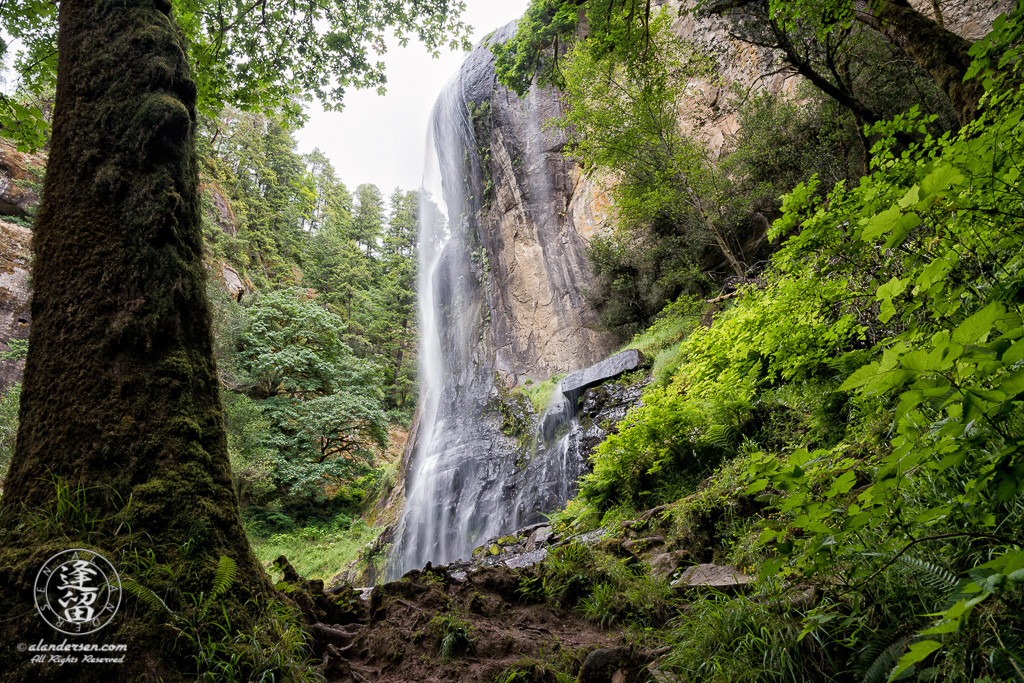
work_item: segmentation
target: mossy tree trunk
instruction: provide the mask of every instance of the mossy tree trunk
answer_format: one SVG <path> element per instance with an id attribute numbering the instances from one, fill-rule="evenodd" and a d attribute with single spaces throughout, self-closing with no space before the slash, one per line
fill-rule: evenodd
<path id="1" fill-rule="evenodd" d="M 982 84 L 975 78 L 964 83 L 964 77 L 971 63 L 969 52 L 971 43 L 915 9 L 905 0 L 883 0 L 879 2 L 870 2 L 866 0 L 852 0 L 856 18 L 880 32 L 926 71 L 949 98 L 958 116 L 961 125 L 965 125 L 974 119 L 983 90 Z"/>
<path id="2" fill-rule="evenodd" d="M 269 584 L 248 545 L 233 492 L 204 285 L 197 163 L 194 150 L 196 90 L 168 0 L 61 0 L 59 18 L 59 66 L 51 148 L 34 238 L 32 329 L 24 379 L 17 444 L 4 490 L 0 515 L 0 576 L 6 613 L 33 622 L 32 582 L 45 557 L 63 547 L 93 547 L 115 563 L 148 553 L 176 574 L 156 591 L 167 598 L 172 581 L 179 591 L 208 591 L 220 555 L 230 556 L 238 565 L 236 588 L 226 598 L 231 615 L 244 622 L 246 593 L 269 594 Z M 55 479 L 82 490 L 89 521 L 76 514 L 55 517 Z M 39 519 L 79 520 L 56 535 L 40 531 Z M 133 638 L 131 609 L 116 617 L 122 625 L 109 629 Z M 174 667 L 160 665 L 159 642 L 146 657 L 163 676 Z M 7 643 L 13 642 L 18 619 L 7 624 Z"/>

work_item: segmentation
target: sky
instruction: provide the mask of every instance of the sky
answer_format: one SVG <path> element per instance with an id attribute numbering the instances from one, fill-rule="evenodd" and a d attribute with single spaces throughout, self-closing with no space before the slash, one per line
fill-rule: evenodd
<path id="1" fill-rule="evenodd" d="M 457 71 L 467 53 L 443 51 L 439 59 L 432 59 L 421 44 L 411 41 L 406 49 L 399 47 L 396 40 L 383 57 L 387 67 L 387 95 L 381 96 L 374 90 L 348 91 L 343 112 L 325 112 L 315 104 L 308 107 L 309 121 L 295 136 L 300 153 L 308 153 L 317 147 L 329 158 L 338 176 L 351 192 L 361 183 L 374 183 L 388 196 L 397 187 L 407 190 L 418 190 L 423 174 L 425 139 L 431 109 L 443 87 Z M 472 40 L 474 44 L 495 29 L 521 16 L 530 0 L 468 0 L 464 20 L 473 27 Z"/>

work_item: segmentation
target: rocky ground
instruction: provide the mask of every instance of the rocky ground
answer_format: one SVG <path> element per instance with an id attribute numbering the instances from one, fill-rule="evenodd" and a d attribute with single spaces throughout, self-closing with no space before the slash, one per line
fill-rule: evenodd
<path id="1" fill-rule="evenodd" d="M 556 681 L 570 675 L 581 683 L 621 683 L 674 680 L 658 668 L 658 659 L 668 650 L 632 648 L 628 635 L 618 627 L 603 626 L 583 618 L 581 610 L 552 605 L 527 588 L 542 581 L 546 571 L 541 563 L 550 553 L 571 544 L 583 544 L 622 557 L 670 586 L 680 598 L 676 614 L 685 612 L 685 596 L 710 589 L 725 594 L 744 591 L 751 578 L 731 567 L 696 563 L 689 552 L 675 548 L 659 530 L 663 507 L 644 513 L 612 534 L 601 530 L 578 536 L 563 536 L 546 524 L 536 524 L 504 537 L 492 539 L 478 548 L 472 559 L 407 573 L 401 580 L 361 589 L 342 584 L 325 590 L 323 582 L 301 580 L 283 557 L 278 560 L 286 581 L 299 589 L 288 594 L 302 609 L 315 640 L 315 654 L 328 681 L 438 682 L 443 681 Z"/>

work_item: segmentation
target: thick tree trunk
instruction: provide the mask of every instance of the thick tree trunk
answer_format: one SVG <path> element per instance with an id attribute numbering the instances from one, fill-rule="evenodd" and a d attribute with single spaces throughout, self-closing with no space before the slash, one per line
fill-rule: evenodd
<path id="1" fill-rule="evenodd" d="M 197 170 L 194 148 L 196 91 L 168 0 L 61 0 L 59 18 L 59 67 L 51 149 L 34 238 L 32 327 L 21 402 L 19 436 L 4 491 L 0 527 L 0 580 L 5 614 L 21 618 L 7 622 L 7 643 L 31 639 L 12 630 L 40 622 L 33 606 L 32 584 L 43 561 L 58 549 L 82 547 L 98 550 L 124 574 L 132 574 L 167 600 L 186 591 L 209 591 L 219 556 L 226 555 L 238 564 L 238 578 L 224 601 L 237 627 L 246 623 L 245 596 L 269 594 L 269 583 L 247 544 L 232 486 L 204 284 Z M 111 680 L 148 674 L 174 675 L 160 642 L 137 645 L 120 667 L 80 667 L 83 677 Z M 124 612 L 99 636 L 137 643 L 146 637 L 137 606 Z M 85 502 L 79 515 L 59 515 L 55 482 L 66 483 Z M 4 662 L 8 677 L 34 677 L 25 654 Z M 171 570 L 146 577 L 138 559 L 152 553 L 152 561 Z M 40 636 L 51 640 L 55 633 L 44 628 Z M 59 527 L 44 533 L 47 520 Z"/>
<path id="2" fill-rule="evenodd" d="M 880 32 L 928 73 L 948 96 L 956 111 L 961 125 L 965 125 L 974 118 L 983 90 L 982 84 L 975 79 L 964 82 L 964 77 L 971 63 L 969 52 L 971 42 L 959 36 L 913 8 L 906 0 L 884 0 L 880 3 L 873 3 L 866 0 L 854 0 L 853 5 L 856 18 Z"/>
<path id="3" fill-rule="evenodd" d="M 971 42 L 943 27 L 941 14 L 937 12 L 938 22 L 917 11 L 905 0 L 851 0 L 853 13 L 857 20 L 878 31 L 928 73 L 949 98 L 958 116 L 960 124 L 964 125 L 974 118 L 983 90 L 982 84 L 975 79 L 964 82 L 964 77 L 971 63 L 969 52 Z M 729 10 L 747 7 L 757 0 L 715 0 L 709 6 L 710 11 L 722 15 Z M 872 122 L 867 112 L 854 109 L 851 101 L 845 101 L 837 89 L 824 87 L 825 92 L 847 106 L 866 122 Z M 816 86 L 822 87 L 822 82 L 812 80 Z M 810 78 L 802 69 L 802 74 Z M 932 3 L 937 10 L 939 5 Z"/>

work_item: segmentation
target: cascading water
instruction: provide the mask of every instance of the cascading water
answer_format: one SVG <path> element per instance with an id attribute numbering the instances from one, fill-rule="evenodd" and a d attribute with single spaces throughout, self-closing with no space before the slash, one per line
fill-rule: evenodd
<path id="1" fill-rule="evenodd" d="M 421 407 L 413 454 L 406 476 L 406 501 L 390 557 L 389 575 L 393 578 L 413 568 L 468 557 L 475 545 L 538 519 L 541 513 L 560 507 L 571 496 L 584 465 L 578 451 L 562 436 L 568 424 L 568 407 L 561 405 L 543 415 L 541 437 L 509 427 L 535 423 L 529 408 L 524 415 L 509 415 L 525 407 L 510 397 L 507 379 L 509 373 L 507 330 L 493 320 L 505 310 L 494 271 L 506 266 L 492 261 L 500 248 L 498 230 L 480 224 L 496 199 L 491 175 L 490 139 L 481 140 L 483 111 L 489 116 L 495 86 L 492 57 L 486 44 L 473 51 L 435 104 L 428 141 L 424 193 L 443 200 L 447 221 L 421 213 L 419 293 L 421 312 Z M 521 144 L 526 168 L 518 172 L 530 178 L 520 183 L 531 196 L 516 196 L 527 223 L 558 231 L 559 209 L 552 199 L 550 167 L 564 163 L 558 150 L 544 150 L 537 113 L 522 117 L 528 129 L 510 144 Z M 586 282 L 571 271 L 583 260 L 578 238 L 558 237 L 544 253 L 553 262 L 561 289 L 551 296 L 566 319 L 586 309 L 575 287 Z M 514 23 L 495 32 L 489 40 L 504 40 L 514 34 Z M 502 91 L 506 102 L 515 96 Z"/>

